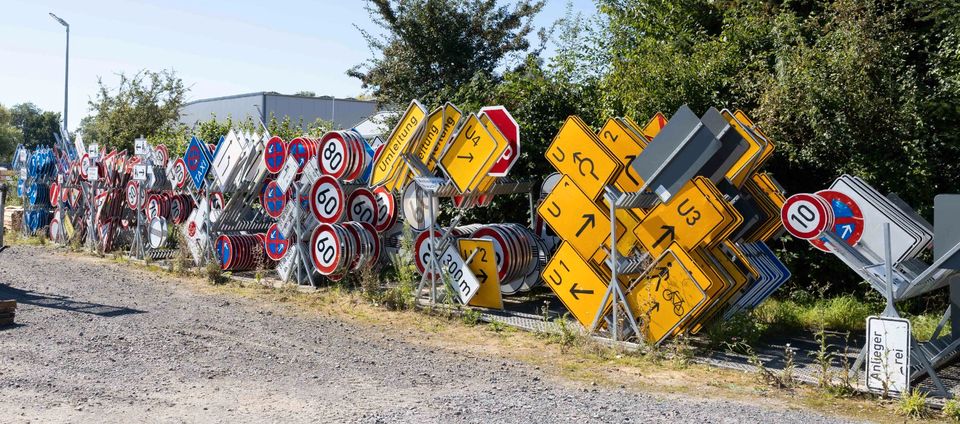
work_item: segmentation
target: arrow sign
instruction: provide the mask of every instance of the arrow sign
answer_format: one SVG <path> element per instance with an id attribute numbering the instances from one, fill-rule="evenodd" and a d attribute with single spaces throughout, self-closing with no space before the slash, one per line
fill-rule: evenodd
<path id="1" fill-rule="evenodd" d="M 465 159 L 470 162 L 472 162 L 474 158 L 473 154 L 471 153 L 467 155 L 458 155 L 457 158 L 460 159 Z"/>
<path id="2" fill-rule="evenodd" d="M 586 290 L 582 289 L 578 290 L 577 288 L 578 284 L 577 282 L 573 283 L 570 289 L 570 294 L 575 298 L 573 299 L 579 300 L 579 294 L 594 294 L 594 290 Z"/>
<path id="3" fill-rule="evenodd" d="M 479 113 L 487 115 L 508 142 L 508 146 L 500 157 L 489 170 L 488 175 L 495 177 L 503 177 L 507 175 L 519 158 L 520 154 L 520 130 L 519 125 L 506 108 L 502 106 L 483 107 Z"/>
<path id="4" fill-rule="evenodd" d="M 583 214 L 582 216 L 585 220 L 583 224 L 577 232 L 576 235 L 578 238 L 585 229 L 586 229 L 588 225 L 592 228 L 596 228 L 595 227 L 596 218 L 594 214 Z"/>
<path id="5" fill-rule="evenodd" d="M 675 227 L 668 225 L 662 225 L 661 228 L 664 232 L 656 241 L 653 245 L 654 248 L 658 247 L 662 242 L 666 240 L 667 237 L 669 237 L 671 243 L 675 238 Z"/>

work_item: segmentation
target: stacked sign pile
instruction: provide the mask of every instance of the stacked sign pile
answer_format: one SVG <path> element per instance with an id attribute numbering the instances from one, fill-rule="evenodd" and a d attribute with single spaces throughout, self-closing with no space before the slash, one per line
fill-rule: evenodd
<path id="1" fill-rule="evenodd" d="M 19 172 L 19 177 L 17 187 L 17 195 L 23 199 L 24 211 L 22 226 L 23 233 L 32 235 L 49 224 L 52 218 L 51 207 L 54 202 L 50 195 L 56 190 L 56 179 L 58 175 L 58 162 L 57 153 L 54 149 L 43 147 L 32 150 L 26 149 L 22 145 L 17 147 L 14 155 L 13 168 Z"/>
<path id="2" fill-rule="evenodd" d="M 414 244 L 416 266 L 425 279 L 436 283 L 442 273 L 448 276 L 460 302 L 477 306 L 502 307 L 501 295 L 528 291 L 540 284 L 538 275 L 549 254 L 549 250 L 541 238 L 522 225 L 510 224 L 471 225 L 448 228 L 438 228 L 438 198 L 452 197 L 455 215 L 450 222 L 458 222 L 464 210 L 479 206 L 488 206 L 496 194 L 528 193 L 518 189 L 522 186 L 505 178 L 519 157 L 519 127 L 507 110 L 498 106 L 482 108 L 478 113 L 464 114 L 450 102 L 429 113 L 419 102 L 413 101 L 376 156 L 371 178 L 378 194 L 385 192 L 401 193 L 404 222 L 418 232 Z M 388 247 L 397 248 L 397 229 L 386 236 Z"/>
<path id="3" fill-rule="evenodd" d="M 697 332 L 706 324 L 758 303 L 789 278 L 789 273 L 763 242 L 780 231 L 778 212 L 783 201 L 782 193 L 770 175 L 757 172 L 774 151 L 773 143 L 741 112 L 711 109 L 700 119 L 684 106 L 669 121 L 659 113 L 643 127 L 626 118 L 610 118 L 596 134 L 576 116 L 567 119 L 546 152 L 546 158 L 560 173 L 548 179 L 538 214 L 562 242 L 541 275 L 572 314 L 584 327 L 604 326 L 601 316 L 612 307 L 607 284 L 615 278 L 625 296 L 625 305 L 646 340 L 657 343 L 682 332 Z"/>

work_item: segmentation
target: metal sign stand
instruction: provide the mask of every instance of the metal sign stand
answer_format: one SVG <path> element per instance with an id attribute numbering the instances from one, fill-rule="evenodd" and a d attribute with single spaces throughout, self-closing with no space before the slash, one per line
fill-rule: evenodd
<path id="1" fill-rule="evenodd" d="M 881 317 L 901 318 L 895 306 L 895 293 L 907 291 L 909 287 L 927 280 L 952 253 L 945 256 L 930 266 L 907 285 L 902 285 L 900 290 L 894 291 L 895 277 L 908 281 L 894 269 L 891 252 L 890 223 L 884 223 L 885 260 L 882 264 L 872 264 L 839 237 L 831 231 L 824 233 L 829 245 L 839 258 L 874 286 L 882 288 L 879 292 L 884 293 L 887 303 Z M 915 380 L 924 374 L 928 375 L 936 388 L 945 398 L 951 395 L 937 374 L 935 366 L 944 362 L 955 355 L 957 347 L 960 346 L 960 340 L 954 336 L 953 341 L 945 346 L 939 347 L 929 343 L 919 343 L 913 335 L 910 336 L 911 354 L 914 365 L 908 380 Z M 866 358 L 867 347 L 865 344 L 852 367 L 851 372 L 858 373 Z M 883 277 L 879 276 L 868 270 L 883 264 L 884 269 Z M 936 330 L 931 340 L 935 340 L 942 328 L 941 324 Z M 960 243 L 952 248 L 951 253 L 960 250 Z M 950 312 L 949 307 L 940 323 L 944 324 L 946 316 Z"/>
<path id="2" fill-rule="evenodd" d="M 606 262 L 611 272 L 611 276 L 608 286 L 589 331 L 593 333 L 598 329 L 602 318 L 610 325 L 610 335 L 615 342 L 627 338 L 628 334 L 621 335 L 618 326 L 621 307 L 625 314 L 631 330 L 638 339 L 642 339 L 642 334 L 632 313 L 618 278 L 621 274 L 625 275 L 637 273 L 644 270 L 644 264 L 649 255 L 645 252 L 637 256 L 625 258 L 618 258 L 616 228 L 617 221 L 616 210 L 620 209 L 645 208 L 653 207 L 660 199 L 651 193 L 622 193 L 608 185 L 605 189 L 604 197 L 609 205 L 609 217 L 611 225 L 611 242 L 610 255 Z M 604 315 L 608 301 L 612 302 L 610 312 Z"/>

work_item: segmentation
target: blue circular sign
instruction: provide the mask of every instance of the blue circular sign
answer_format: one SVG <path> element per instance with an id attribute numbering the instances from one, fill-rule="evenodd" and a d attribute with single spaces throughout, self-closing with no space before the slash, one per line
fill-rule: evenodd
<path id="1" fill-rule="evenodd" d="M 289 243 L 285 236 L 281 233 L 277 224 L 272 224 L 268 229 L 266 233 L 266 253 L 269 258 L 278 262 L 286 254 Z"/>

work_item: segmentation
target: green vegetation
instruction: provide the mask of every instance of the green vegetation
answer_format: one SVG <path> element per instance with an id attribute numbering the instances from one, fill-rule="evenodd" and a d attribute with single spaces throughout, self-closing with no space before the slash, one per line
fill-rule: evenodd
<path id="1" fill-rule="evenodd" d="M 954 422 L 960 422 L 960 399 L 953 397 L 955 398 L 949 399 L 945 402 L 941 412 L 944 418 Z"/>
<path id="2" fill-rule="evenodd" d="M 917 419 L 923 419 L 929 417 L 931 414 L 930 408 L 927 402 L 927 394 L 916 389 L 914 389 L 908 394 L 902 396 L 898 401 L 896 408 L 896 412 L 907 417 Z"/>

